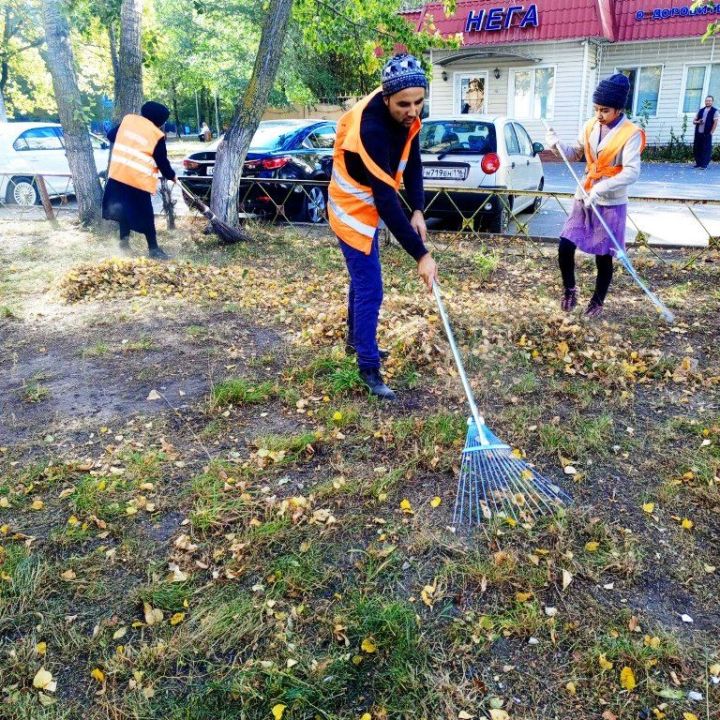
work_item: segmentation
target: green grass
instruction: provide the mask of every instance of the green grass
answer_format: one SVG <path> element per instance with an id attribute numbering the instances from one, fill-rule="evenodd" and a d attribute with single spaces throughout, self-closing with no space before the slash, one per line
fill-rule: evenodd
<path id="1" fill-rule="evenodd" d="M 241 378 L 231 378 L 223 381 L 214 386 L 212 390 L 212 402 L 215 407 L 221 407 L 260 404 L 266 403 L 277 395 L 277 387 L 272 382 L 265 382 L 257 384 Z"/>
<path id="2" fill-rule="evenodd" d="M 23 399 L 29 403 L 38 403 L 47 399 L 50 395 L 49 389 L 36 380 L 30 380 L 25 386 L 23 390 Z"/>
<path id="3" fill-rule="evenodd" d="M 98 342 L 94 344 L 83 349 L 81 354 L 83 358 L 87 358 L 102 357 L 108 354 L 109 350 L 108 344 L 102 341 L 98 341 Z"/>
<path id="4" fill-rule="evenodd" d="M 148 352 L 157 349 L 157 345 L 154 339 L 149 336 L 144 336 L 138 339 L 122 343 L 122 348 L 124 352 Z"/>

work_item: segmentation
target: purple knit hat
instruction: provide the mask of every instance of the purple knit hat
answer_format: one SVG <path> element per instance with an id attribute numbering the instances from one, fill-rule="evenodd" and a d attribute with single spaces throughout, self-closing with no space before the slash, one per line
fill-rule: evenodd
<path id="1" fill-rule="evenodd" d="M 605 79 L 601 80 L 593 94 L 593 103 L 597 105 L 621 110 L 625 108 L 630 88 L 629 80 L 624 74 L 618 73 Z"/>

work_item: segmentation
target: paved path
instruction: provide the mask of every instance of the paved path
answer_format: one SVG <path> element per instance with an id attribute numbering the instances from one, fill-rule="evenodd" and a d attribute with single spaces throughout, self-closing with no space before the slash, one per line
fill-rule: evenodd
<path id="1" fill-rule="evenodd" d="M 712 236 L 720 236 L 720 206 L 706 206 L 693 204 L 691 200 L 720 199 L 720 164 L 713 164 L 706 170 L 693 169 L 689 164 L 647 163 L 643 165 L 640 179 L 631 189 L 631 195 L 637 197 L 682 198 L 690 201 L 685 205 L 638 202 L 629 204 L 626 237 L 630 243 L 639 229 L 648 235 L 651 243 L 660 245 L 673 244 L 692 246 L 707 246 L 709 232 Z M 530 221 L 530 233 L 542 236 L 558 236 L 566 215 L 555 200 L 548 200 L 535 218 Z M 567 168 L 561 163 L 545 163 L 546 190 L 558 192 L 574 192 L 574 182 Z M 583 169 L 583 164 L 574 164 L 576 171 L 580 175 Z M 562 206 L 568 211 L 571 203 L 563 201 Z"/>

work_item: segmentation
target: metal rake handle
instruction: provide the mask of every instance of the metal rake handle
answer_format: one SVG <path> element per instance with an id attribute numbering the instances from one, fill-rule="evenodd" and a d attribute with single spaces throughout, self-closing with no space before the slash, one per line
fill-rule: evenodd
<path id="1" fill-rule="evenodd" d="M 479 411 L 465 371 L 459 351 L 457 347 L 442 298 L 439 286 L 437 282 L 433 281 L 432 289 L 442 320 L 447 338 L 450 345 L 455 363 L 467 398 L 471 413 L 478 430 L 479 439 L 482 445 L 488 445 L 489 442 L 482 430 L 485 425 L 485 420 Z"/>
<path id="2" fill-rule="evenodd" d="M 655 293 L 651 291 L 644 281 L 640 278 L 631 261 L 601 214 L 595 203 L 591 199 L 589 205 L 617 250 L 618 258 L 636 283 L 662 315 L 667 322 L 673 323 L 675 319 L 673 314 Z M 590 199 L 582 183 L 569 161 L 560 143 L 555 146 L 557 150 L 585 199 Z M 550 128 L 546 120 L 542 119 L 544 126 L 549 133 Z"/>

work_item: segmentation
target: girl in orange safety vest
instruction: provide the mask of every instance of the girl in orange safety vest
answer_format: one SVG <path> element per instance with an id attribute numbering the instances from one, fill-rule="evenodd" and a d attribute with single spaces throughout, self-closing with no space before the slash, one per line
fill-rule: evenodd
<path id="1" fill-rule="evenodd" d="M 605 299 L 613 276 L 613 257 L 616 253 L 616 247 L 590 207 L 590 202 L 594 203 L 620 245 L 625 248 L 625 231 L 628 197 L 627 188 L 638 179 L 641 165 L 641 154 L 645 146 L 645 135 L 642 129 L 631 122 L 624 114 L 629 91 L 629 80 L 624 74 L 615 74 L 599 83 L 593 95 L 595 114 L 584 126 L 575 145 L 560 145 L 570 162 L 585 158 L 586 169 L 583 181 L 587 199 L 578 188 L 571 212 L 561 232 L 558 257 L 564 288 L 561 303 L 562 311 L 572 311 L 579 301 L 575 278 L 575 248 L 595 256 L 597 271 L 595 290 L 584 313 L 588 318 L 602 315 Z M 560 143 L 555 131 L 549 130 L 546 140 L 549 147 L 556 148 Z"/>

